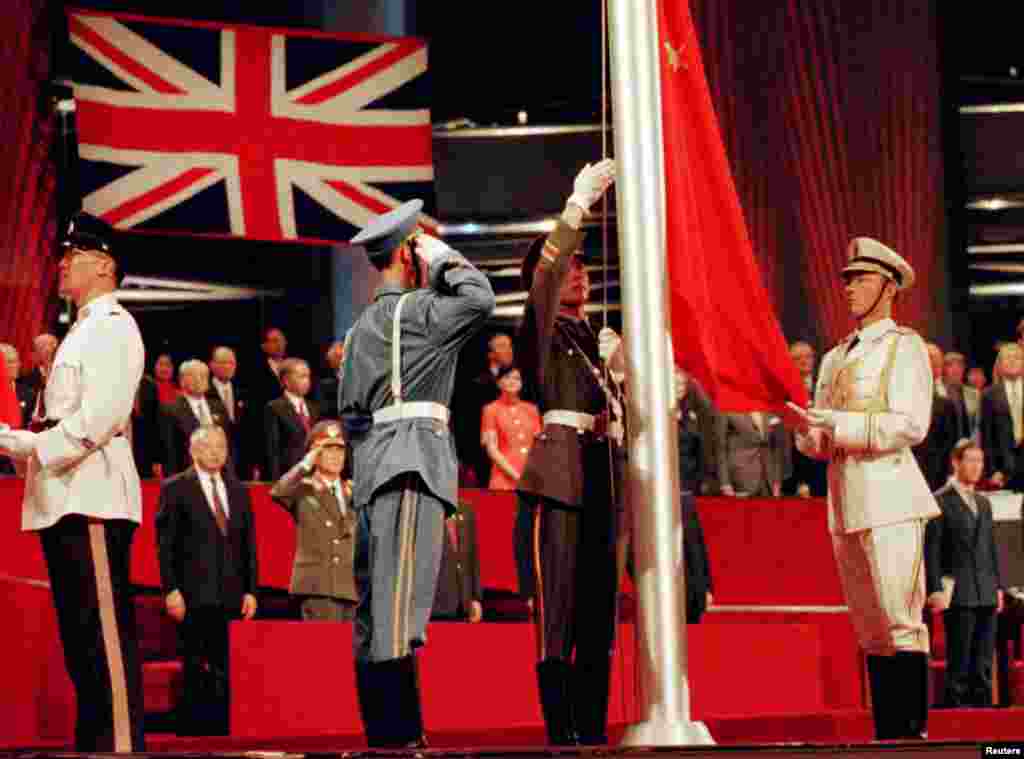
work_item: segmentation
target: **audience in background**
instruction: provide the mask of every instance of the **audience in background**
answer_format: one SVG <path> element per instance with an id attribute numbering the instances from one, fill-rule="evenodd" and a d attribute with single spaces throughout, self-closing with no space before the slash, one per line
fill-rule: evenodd
<path id="1" fill-rule="evenodd" d="M 33 369 L 25 378 L 26 382 L 36 391 L 44 387 L 59 343 L 57 337 L 51 334 L 45 333 L 35 337 L 32 342 L 32 359 Z"/>
<path id="2" fill-rule="evenodd" d="M 154 371 L 153 375 L 156 383 L 159 403 L 165 405 L 173 404 L 182 392 L 175 380 L 175 368 L 172 357 L 168 354 L 160 354 L 154 363 Z"/>
<path id="3" fill-rule="evenodd" d="M 288 358 L 282 362 L 279 369 L 283 392 L 275 399 L 266 404 L 264 412 L 264 428 L 265 458 L 268 468 L 266 473 L 271 480 L 277 480 L 302 459 L 306 451 L 307 436 L 320 417 L 319 405 L 306 399 L 311 387 L 311 375 L 309 365 L 302 359 Z"/>
<path id="4" fill-rule="evenodd" d="M 164 473 L 162 463 L 164 458 L 161 435 L 161 405 L 157 382 L 152 375 L 144 374 L 140 381 L 132 411 L 132 441 L 133 455 L 138 473 L 140 478 L 159 477 Z"/>
<path id="5" fill-rule="evenodd" d="M 822 497 L 826 495 L 827 487 L 827 462 L 808 457 L 797 449 L 793 436 L 787 430 L 787 444 L 792 463 L 790 476 L 783 482 L 783 495 L 805 497 Z M 817 378 L 816 354 L 813 348 L 807 342 L 799 341 L 791 344 L 790 355 L 799 372 L 810 397 L 814 397 Z"/>
<path id="6" fill-rule="evenodd" d="M 216 346 L 211 353 L 210 369 L 211 377 L 209 388 L 207 392 L 208 400 L 214 402 L 219 400 L 225 411 L 227 417 L 223 426 L 228 437 L 230 460 L 239 476 L 244 478 L 247 469 L 246 462 L 242 459 L 241 442 L 241 423 L 245 408 L 244 393 L 243 386 L 236 380 L 237 360 L 235 353 L 229 346 Z"/>
<path id="7" fill-rule="evenodd" d="M 520 370 L 513 364 L 500 367 L 495 378 L 500 394 L 499 398 L 483 407 L 481 424 L 481 441 L 492 464 L 487 484 L 490 489 L 513 490 L 516 486 L 535 438 L 542 428 L 540 415 L 536 405 L 521 399 L 522 381 Z"/>
<path id="8" fill-rule="evenodd" d="M 974 490 L 984 471 L 984 452 L 974 441 L 963 439 L 956 444 L 951 455 L 953 474 L 948 483 L 936 493 L 942 516 L 927 523 L 925 550 L 928 604 L 934 612 L 943 612 L 946 649 L 945 691 L 943 705 L 948 707 L 992 707 L 992 663 L 996 637 L 996 615 L 1003 609 L 1003 584 L 993 529 L 992 506 L 986 497 Z"/>
<path id="9" fill-rule="evenodd" d="M 314 399 L 319 404 L 322 418 L 327 419 L 340 420 L 340 413 L 338 407 L 338 396 L 341 366 L 344 358 L 344 343 L 339 340 L 330 345 L 325 354 L 325 362 L 327 369 L 327 374 L 320 379 L 315 390 Z"/>
<path id="10" fill-rule="evenodd" d="M 472 623 L 481 622 L 483 615 L 481 573 L 475 511 L 470 506 L 460 501 L 455 512 L 445 518 L 445 533 L 437 589 L 430 619 L 457 620 L 467 620 Z"/>
<path id="11" fill-rule="evenodd" d="M 949 457 L 956 442 L 959 438 L 958 433 L 959 426 L 956 407 L 953 401 L 939 394 L 939 382 L 942 376 L 943 366 L 943 353 L 935 343 L 927 343 L 927 349 L 933 376 L 934 388 L 932 403 L 931 422 L 925 438 L 912 451 L 931 490 L 935 491 L 945 483 L 949 475 Z"/>
<path id="12" fill-rule="evenodd" d="M 1005 343 L 999 350 L 996 362 L 1000 379 L 994 382 L 982 395 L 980 418 L 981 441 L 985 456 L 987 468 L 992 484 L 998 487 L 1018 487 L 1021 483 L 1024 467 L 1021 460 L 1024 436 L 1024 350 L 1018 343 Z"/>
<path id="13" fill-rule="evenodd" d="M 967 381 L 971 386 L 975 388 L 980 392 L 985 390 L 987 386 L 987 378 L 984 369 L 977 366 L 972 366 L 967 373 Z"/>
<path id="14" fill-rule="evenodd" d="M 163 450 L 163 476 L 169 477 L 187 469 L 191 465 L 190 442 L 192 433 L 202 425 L 217 425 L 223 430 L 232 428 L 220 398 L 208 396 L 209 384 L 209 367 L 195 358 L 182 363 L 178 370 L 181 394 L 173 403 L 162 406 L 161 425 L 161 438 Z M 227 466 L 231 468 L 230 455 Z"/>
<path id="15" fill-rule="evenodd" d="M 955 404 L 958 424 L 957 431 L 957 439 L 974 437 L 977 432 L 980 409 L 980 393 L 976 388 L 964 383 L 966 366 L 966 360 L 963 354 L 955 352 L 950 352 L 945 354 L 943 362 L 943 379 L 947 392 L 947 397 Z"/>
<path id="16" fill-rule="evenodd" d="M 19 353 L 15 347 L 7 343 L 0 343 L 0 353 L 6 364 L 7 376 L 15 391 L 21 416 L 21 427 L 27 427 L 33 411 L 33 403 L 35 399 L 35 393 L 30 385 L 21 379 L 21 361 Z"/>
<path id="17" fill-rule="evenodd" d="M 459 382 L 453 395 L 453 403 L 457 404 L 452 419 L 452 424 L 460 467 L 460 484 L 466 486 L 487 487 L 493 463 L 482 443 L 481 428 L 483 408 L 498 398 L 501 393 L 496 381 L 499 370 L 515 363 L 511 337 L 505 332 L 496 332 L 487 340 L 486 367 L 481 373 L 466 381 Z"/>
<path id="18" fill-rule="evenodd" d="M 267 457 L 267 448 L 263 440 L 265 430 L 266 408 L 267 404 L 281 396 L 282 390 L 280 375 L 281 367 L 286 357 L 287 340 L 283 332 L 274 326 L 263 331 L 261 346 L 261 360 L 248 375 L 248 410 L 243 421 L 243 439 L 248 448 L 245 457 L 247 462 L 252 468 L 251 477 L 256 480 L 270 478 L 270 469 Z"/>
<path id="19" fill-rule="evenodd" d="M 156 527 L 160 572 L 167 613 L 177 622 L 184 660 L 184 690 L 177 714 L 179 735 L 228 735 L 229 727 L 228 623 L 235 619 L 252 620 L 257 608 L 257 560 L 255 531 L 248 489 L 227 472 L 228 444 L 223 429 L 206 423 L 189 434 L 190 466 L 182 473 L 165 481 L 161 488 Z"/>
<path id="20" fill-rule="evenodd" d="M 716 427 L 716 441 L 718 452 L 718 475 L 722 494 L 767 497 L 780 497 L 782 483 L 790 474 L 791 465 L 787 435 L 779 416 L 763 412 L 746 413 L 721 413 L 718 417 Z"/>

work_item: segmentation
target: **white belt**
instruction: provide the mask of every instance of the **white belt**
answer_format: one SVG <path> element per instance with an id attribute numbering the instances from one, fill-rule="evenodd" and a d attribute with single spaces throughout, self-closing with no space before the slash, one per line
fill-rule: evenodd
<path id="1" fill-rule="evenodd" d="M 449 409 L 442 404 L 429 401 L 413 401 L 393 404 L 385 407 L 373 413 L 374 424 L 382 424 L 403 419 L 429 419 L 439 421 L 447 424 L 449 420 Z"/>
<path id="2" fill-rule="evenodd" d="M 579 431 L 593 431 L 595 424 L 595 419 L 594 415 L 568 410 L 556 409 L 545 412 L 543 416 L 543 421 L 545 425 L 549 424 L 566 426 L 574 428 Z"/>

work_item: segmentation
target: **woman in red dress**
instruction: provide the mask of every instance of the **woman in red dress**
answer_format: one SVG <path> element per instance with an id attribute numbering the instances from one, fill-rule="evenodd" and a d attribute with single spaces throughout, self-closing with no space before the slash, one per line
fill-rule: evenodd
<path id="1" fill-rule="evenodd" d="M 502 393 L 498 399 L 484 407 L 482 414 L 481 431 L 481 441 L 493 464 L 488 488 L 511 490 L 515 488 L 536 435 L 541 431 L 542 427 L 539 411 L 534 404 L 521 400 L 522 380 L 519 370 L 514 364 L 500 368 L 495 381 Z"/>
<path id="2" fill-rule="evenodd" d="M 154 363 L 154 376 L 158 392 L 159 402 L 165 405 L 173 403 L 178 397 L 181 391 L 174 381 L 175 367 L 171 356 L 167 354 L 161 354 Z"/>

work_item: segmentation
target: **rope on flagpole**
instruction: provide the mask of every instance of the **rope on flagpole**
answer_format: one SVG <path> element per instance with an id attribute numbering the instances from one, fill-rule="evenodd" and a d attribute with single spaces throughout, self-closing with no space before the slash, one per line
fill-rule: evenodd
<path id="1" fill-rule="evenodd" d="M 601 0 L 601 84 L 602 88 L 601 97 L 601 123 L 602 159 L 609 158 L 608 141 L 608 26 L 608 7 L 607 0 Z M 603 193 L 601 202 L 602 216 L 601 226 L 602 230 L 602 253 L 603 327 L 608 327 L 609 295 L 609 271 L 608 258 L 609 254 L 608 231 L 608 206 L 607 193 Z"/>

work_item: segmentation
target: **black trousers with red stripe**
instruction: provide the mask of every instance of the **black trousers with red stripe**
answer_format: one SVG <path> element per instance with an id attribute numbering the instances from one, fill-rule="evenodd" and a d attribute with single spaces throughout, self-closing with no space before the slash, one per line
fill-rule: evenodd
<path id="1" fill-rule="evenodd" d="M 67 670 L 76 692 L 77 709 L 75 751 L 140 751 L 144 749 L 142 680 L 130 579 L 130 551 L 136 525 L 128 520 L 92 520 L 80 515 L 69 515 L 39 533 L 47 566 Z"/>

